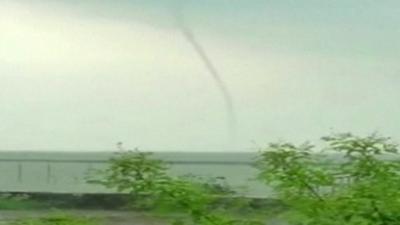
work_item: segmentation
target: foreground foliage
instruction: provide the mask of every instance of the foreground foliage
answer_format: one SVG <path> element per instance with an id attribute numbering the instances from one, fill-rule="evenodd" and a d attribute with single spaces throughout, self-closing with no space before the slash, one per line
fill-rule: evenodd
<path id="1" fill-rule="evenodd" d="M 91 182 L 95 182 L 103 185 L 131 195 L 133 202 L 150 207 L 153 205 L 162 205 L 179 210 L 189 216 L 190 221 L 185 218 L 173 221 L 174 225 L 192 224 L 205 225 L 257 225 L 262 223 L 255 221 L 245 221 L 236 219 L 225 213 L 217 212 L 210 207 L 215 201 L 223 195 L 227 195 L 232 194 L 231 190 L 224 185 L 219 183 L 214 179 L 209 182 L 205 181 L 194 176 L 187 176 L 177 177 L 168 175 L 168 165 L 164 162 L 153 158 L 151 153 L 146 153 L 135 150 L 120 153 L 115 157 L 110 160 L 109 167 L 105 170 L 97 172 L 97 179 L 91 179 Z"/>
<path id="2" fill-rule="evenodd" d="M 2 193 L 4 194 L 0 194 L 0 210 L 20 210 L 41 209 L 47 209 L 48 205 L 45 203 L 36 200 L 30 199 L 30 195 L 20 194 L 12 194 Z"/>
<path id="3" fill-rule="evenodd" d="M 400 168 L 398 148 L 389 138 L 379 136 L 375 134 L 364 137 L 357 136 L 347 133 L 343 133 L 321 138 L 325 145 L 317 148 L 309 143 L 298 145 L 285 142 L 271 144 L 262 152 L 255 164 L 259 171 L 259 179 L 275 189 L 277 196 L 288 210 L 282 215 L 285 221 L 292 225 L 400 225 Z M 233 198 L 232 192 L 223 185 L 202 180 L 192 176 L 181 177 L 169 176 L 168 171 L 168 165 L 164 162 L 153 158 L 151 154 L 137 151 L 129 151 L 120 154 L 110 160 L 109 167 L 98 174 L 100 178 L 95 181 L 105 186 L 132 195 L 132 202 L 145 202 L 147 206 L 156 205 L 165 205 L 188 215 L 190 219 L 174 220 L 173 225 L 193 224 L 198 225 L 254 225 L 265 224 L 258 221 L 239 219 L 223 211 L 218 211 L 211 207 L 220 197 Z"/>
<path id="4" fill-rule="evenodd" d="M 320 155 L 316 157 L 314 152 L 318 152 L 315 147 L 307 143 L 297 146 L 290 143 L 272 143 L 262 154 L 256 165 L 260 171 L 259 178 L 267 184 L 274 187 L 279 197 L 292 209 L 284 216 L 291 224 L 302 225 L 396 225 L 400 224 L 400 166 L 397 145 L 393 144 L 389 138 L 381 137 L 375 134 L 365 137 L 359 137 L 347 133 L 321 138 L 326 143 L 326 147 L 319 151 Z"/>
<path id="5" fill-rule="evenodd" d="M 67 215 L 60 215 L 56 214 L 58 215 L 53 215 L 45 217 L 39 218 L 31 218 L 18 220 L 14 222 L 13 222 L 9 225 L 98 225 L 98 223 L 92 219 Z"/>

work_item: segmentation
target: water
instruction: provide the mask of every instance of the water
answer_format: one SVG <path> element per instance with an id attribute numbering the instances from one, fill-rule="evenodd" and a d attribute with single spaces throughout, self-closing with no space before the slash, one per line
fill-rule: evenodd
<path id="1" fill-rule="evenodd" d="M 107 165 L 107 161 L 113 154 L 109 152 L 85 152 L 83 153 L 73 152 L 0 152 L 0 191 L 5 192 L 38 192 L 61 193 L 107 193 L 114 192 L 101 186 L 87 183 L 86 179 L 88 171 L 95 169 L 104 169 Z M 169 152 L 167 153 L 156 153 L 155 157 L 162 159 L 171 163 L 170 173 L 173 175 L 179 175 L 190 174 L 213 177 L 225 177 L 228 184 L 234 187 L 237 192 L 250 197 L 264 197 L 272 194 L 271 191 L 262 184 L 254 180 L 257 171 L 250 165 L 256 155 L 253 153 L 177 153 Z"/>

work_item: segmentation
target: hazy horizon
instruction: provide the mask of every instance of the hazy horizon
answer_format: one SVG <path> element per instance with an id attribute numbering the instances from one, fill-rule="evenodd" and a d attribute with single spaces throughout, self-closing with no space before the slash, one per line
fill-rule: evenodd
<path id="1" fill-rule="evenodd" d="M 358 134 L 377 132 L 400 141 L 400 104 L 399 77 L 400 31 L 397 27 L 400 21 L 400 2 L 392 0 L 379 2 L 375 1 L 340 0 L 331 2 L 312 0 L 291 1 L 287 0 L 260 0 L 240 1 L 220 0 L 188 1 L 170 0 L 156 1 L 152 0 L 94 1 L 4 0 L 0 4 L 0 150 L 89 151 L 116 150 L 116 142 L 123 142 L 125 147 L 165 151 L 253 151 L 269 142 L 281 139 L 297 142 L 316 139 L 331 132 L 352 132 Z M 236 141 L 232 143 L 226 124 L 226 112 L 221 94 L 199 58 L 182 35 L 173 16 L 176 10 L 180 11 L 218 69 L 232 97 L 237 118 Z"/>

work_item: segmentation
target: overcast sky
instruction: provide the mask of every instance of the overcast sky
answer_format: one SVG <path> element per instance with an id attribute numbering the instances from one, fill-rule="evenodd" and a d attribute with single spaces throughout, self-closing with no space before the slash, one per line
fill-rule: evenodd
<path id="1" fill-rule="evenodd" d="M 89 1 L 1 0 L 0 5 L 0 150 L 113 150 L 120 140 L 128 147 L 160 151 L 250 151 L 269 142 L 282 139 L 293 141 L 312 140 L 332 132 L 348 131 L 363 134 L 377 131 L 400 140 L 400 1 L 344 0 L 329 1 L 315 0 L 253 0 L 245 1 L 223 0 L 181 1 L 153 0 Z M 237 119 L 236 141 L 232 141 L 227 130 L 225 109 L 223 99 L 213 80 L 192 48 L 179 31 L 173 13 L 183 11 L 186 23 L 190 26 L 220 72 L 233 98 Z"/>

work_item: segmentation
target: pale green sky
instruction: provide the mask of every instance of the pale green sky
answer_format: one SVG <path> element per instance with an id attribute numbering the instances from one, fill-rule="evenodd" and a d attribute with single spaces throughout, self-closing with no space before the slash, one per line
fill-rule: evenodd
<path id="1" fill-rule="evenodd" d="M 399 66 L 400 46 L 400 1 L 344 0 L 329 1 L 317 0 L 256 0 L 150 1 L 108 1 L 104 0 L 88 1 L 2 0 L 0 6 L 0 150 L 100 150 L 115 149 L 115 142 L 123 141 L 127 147 L 138 147 L 151 150 L 202 151 L 250 150 L 274 140 L 283 139 L 297 141 L 315 139 L 332 131 L 349 131 L 362 134 L 377 131 L 400 140 Z M 223 99 L 202 63 L 178 30 L 172 14 L 178 8 L 183 9 L 186 19 L 218 68 L 233 97 L 238 121 L 237 139 L 234 147 L 229 143 Z"/>

